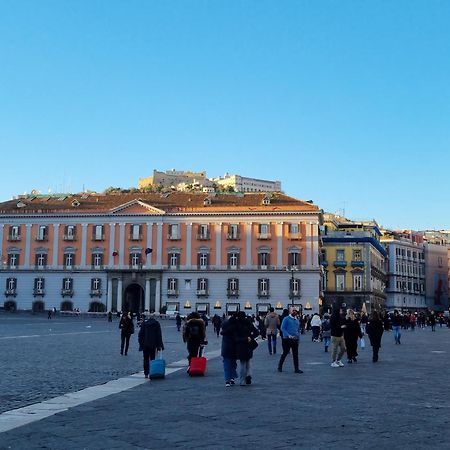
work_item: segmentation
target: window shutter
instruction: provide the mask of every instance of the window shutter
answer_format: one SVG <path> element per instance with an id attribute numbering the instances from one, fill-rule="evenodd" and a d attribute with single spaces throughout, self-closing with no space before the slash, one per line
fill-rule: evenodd
<path id="1" fill-rule="evenodd" d="M 270 266 L 271 262 L 270 264 L 271 257 L 270 259 L 270 253 L 267 253 L 267 266 Z"/>
<path id="2" fill-rule="evenodd" d="M 200 290 L 200 283 L 201 279 L 197 279 L 197 290 Z"/>
<path id="3" fill-rule="evenodd" d="M 239 290 L 239 279 L 236 278 L 235 280 L 236 284 L 236 289 Z"/>
<path id="4" fill-rule="evenodd" d="M 240 255 L 238 252 L 236 255 L 237 260 L 236 258 L 237 262 L 237 267 L 240 268 Z"/>
<path id="5" fill-rule="evenodd" d="M 200 267 L 200 258 L 201 254 L 199 252 L 197 255 L 197 265 L 199 269 Z"/>
<path id="6" fill-rule="evenodd" d="M 46 267 L 47 264 L 48 256 L 49 255 L 45 254 L 43 256 L 43 263 Z"/>
<path id="7" fill-rule="evenodd" d="M 36 277 L 34 280 L 34 289 L 37 289 L 37 284 L 38 280 Z"/>
<path id="8" fill-rule="evenodd" d="M 266 279 L 267 287 L 267 292 L 271 291 L 270 290 L 270 280 L 268 279 Z"/>
<path id="9" fill-rule="evenodd" d="M 175 290 L 178 290 L 178 279 L 174 279 L 174 284 Z"/>
<path id="10" fill-rule="evenodd" d="M 133 258 L 131 257 L 133 256 L 130 252 L 129 257 L 129 264 L 131 267 L 132 263 Z"/>
<path id="11" fill-rule="evenodd" d="M 208 283 L 209 285 L 208 281 L 210 280 L 206 279 L 205 280 L 205 289 L 208 290 Z"/>

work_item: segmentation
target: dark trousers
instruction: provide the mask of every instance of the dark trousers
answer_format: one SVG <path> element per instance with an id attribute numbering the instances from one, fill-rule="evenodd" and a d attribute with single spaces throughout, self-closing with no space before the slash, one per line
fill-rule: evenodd
<path id="1" fill-rule="evenodd" d="M 144 347 L 143 350 L 143 361 L 144 375 L 149 375 L 149 360 L 154 360 L 156 355 L 156 349 L 153 347 Z"/>
<path id="2" fill-rule="evenodd" d="M 125 354 L 126 356 L 128 351 L 129 345 L 129 343 L 131 335 L 127 333 L 123 333 L 122 331 L 121 336 L 121 354 L 123 354 L 125 350 Z"/>
<path id="3" fill-rule="evenodd" d="M 191 358 L 194 357 L 198 356 L 198 354 L 201 343 L 200 341 L 189 341 L 187 344 L 188 356 L 188 361 L 190 366 L 190 364 Z"/>
<path id="4" fill-rule="evenodd" d="M 379 355 L 379 351 L 380 347 L 378 346 L 374 346 L 372 347 L 373 353 L 373 362 L 377 362 L 378 360 Z"/>
<path id="5" fill-rule="evenodd" d="M 298 339 L 282 339 L 282 344 L 283 352 L 280 358 L 278 368 L 281 369 L 286 358 L 286 357 L 292 349 L 294 368 L 296 370 L 300 369 L 299 368 L 299 362 L 298 351 L 299 343 Z"/>

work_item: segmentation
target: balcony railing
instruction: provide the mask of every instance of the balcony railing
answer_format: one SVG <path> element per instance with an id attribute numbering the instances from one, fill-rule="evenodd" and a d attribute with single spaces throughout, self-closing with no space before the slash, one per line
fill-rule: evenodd
<path id="1" fill-rule="evenodd" d="M 167 291 L 167 295 L 169 296 L 176 297 L 180 294 L 179 293 L 178 289 L 168 289 Z"/>
<path id="2" fill-rule="evenodd" d="M 142 234 L 136 235 L 130 234 L 129 236 L 129 240 L 134 241 L 138 241 L 142 240 L 143 237 Z"/>
<path id="3" fill-rule="evenodd" d="M 36 235 L 35 240 L 38 241 L 48 241 L 48 236 L 46 235 Z"/>
<path id="4" fill-rule="evenodd" d="M 96 235 L 92 236 L 92 240 L 95 241 L 103 241 L 105 239 L 105 235 L 103 234 L 101 235 Z"/>
<path id="5" fill-rule="evenodd" d="M 257 233 L 257 239 L 262 240 L 267 240 L 271 239 L 271 233 Z"/>
<path id="6" fill-rule="evenodd" d="M 36 296 L 44 296 L 45 294 L 45 290 L 41 288 L 34 288 L 33 291 L 33 295 Z"/>
<path id="7" fill-rule="evenodd" d="M 101 289 L 91 289 L 90 294 L 91 299 L 93 297 L 100 297 L 102 296 L 102 292 Z"/>
<path id="8" fill-rule="evenodd" d="M 16 242 L 21 240 L 21 236 L 19 235 L 9 235 L 8 237 L 8 241 L 11 241 Z"/>
<path id="9" fill-rule="evenodd" d="M 167 235 L 167 239 L 171 241 L 179 240 L 181 239 L 181 235 L 178 233 L 172 233 L 174 234 L 169 234 Z"/>
<path id="10" fill-rule="evenodd" d="M 197 240 L 210 240 L 210 232 L 206 232 L 202 233 L 198 233 L 197 236 Z"/>
<path id="11" fill-rule="evenodd" d="M 227 289 L 227 296 L 230 297 L 239 297 L 239 289 Z"/>
<path id="12" fill-rule="evenodd" d="M 227 233 L 227 240 L 240 240 L 240 233 Z"/>
<path id="13" fill-rule="evenodd" d="M 291 240 L 301 240 L 302 238 L 302 234 L 298 232 L 296 233 L 290 233 L 288 234 L 288 238 Z"/>
<path id="14" fill-rule="evenodd" d="M 298 290 L 291 290 L 290 293 L 290 298 L 300 298 L 301 296 L 300 291 Z"/>
<path id="15" fill-rule="evenodd" d="M 62 297 L 64 297 L 69 296 L 67 297 L 72 297 L 74 293 L 74 290 L 72 289 L 61 289 L 61 293 Z"/>
<path id="16" fill-rule="evenodd" d="M 74 241 L 76 240 L 76 236 L 72 234 L 73 235 L 66 234 L 63 236 L 63 240 L 66 241 Z"/>
<path id="17" fill-rule="evenodd" d="M 346 267 L 347 265 L 347 261 L 341 260 L 338 260 L 334 261 L 334 266 L 337 267 Z"/>
<path id="18" fill-rule="evenodd" d="M 268 290 L 260 290 L 258 293 L 258 297 L 261 298 L 268 298 L 270 295 Z"/>
<path id="19" fill-rule="evenodd" d="M 365 263 L 366 262 L 362 261 L 352 260 L 351 262 L 351 266 L 354 267 L 364 267 Z"/>
<path id="20" fill-rule="evenodd" d="M 199 297 L 207 297 L 209 295 L 209 291 L 206 289 L 200 289 L 196 290 L 196 295 Z"/>
<path id="21" fill-rule="evenodd" d="M 5 296 L 11 296 L 16 297 L 17 295 L 17 290 L 15 289 L 6 289 L 5 292 Z"/>

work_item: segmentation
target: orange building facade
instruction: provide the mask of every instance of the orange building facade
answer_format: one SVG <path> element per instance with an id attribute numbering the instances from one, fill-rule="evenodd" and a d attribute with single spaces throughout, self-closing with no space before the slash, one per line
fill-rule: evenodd
<path id="1" fill-rule="evenodd" d="M 121 311 L 128 310 L 136 312 L 170 310 L 185 314 L 195 310 L 209 314 L 245 310 L 249 313 L 264 313 L 270 305 L 280 310 L 292 304 L 314 311 L 318 310 L 321 290 L 320 247 L 319 228 L 323 216 L 317 206 L 279 193 L 232 194 L 208 195 L 201 193 L 174 192 L 169 194 L 85 194 L 55 197 L 25 197 L 0 203 L 0 232 L 1 256 L 0 287 L 4 286 L 2 306 L 6 309 L 39 310 Z"/>

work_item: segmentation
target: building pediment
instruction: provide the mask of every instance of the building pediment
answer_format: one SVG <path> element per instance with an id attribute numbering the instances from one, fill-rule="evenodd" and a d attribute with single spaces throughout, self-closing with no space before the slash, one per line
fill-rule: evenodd
<path id="1" fill-rule="evenodd" d="M 139 199 L 135 199 L 111 209 L 111 213 L 116 215 L 117 214 L 150 214 L 155 215 L 153 214 L 161 215 L 165 214 L 165 211 L 155 207 Z"/>

